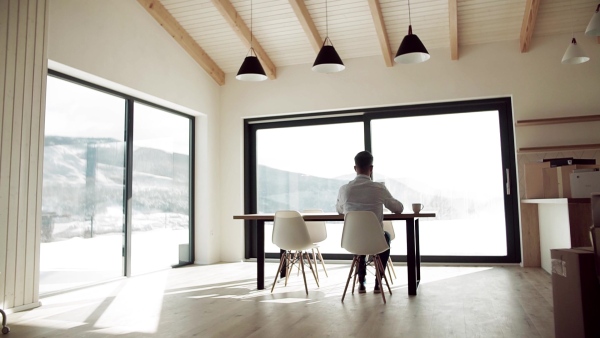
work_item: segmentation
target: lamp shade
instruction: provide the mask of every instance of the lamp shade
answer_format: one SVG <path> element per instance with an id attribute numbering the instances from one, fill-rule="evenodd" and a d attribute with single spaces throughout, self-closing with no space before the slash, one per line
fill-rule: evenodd
<path id="1" fill-rule="evenodd" d="M 267 79 L 265 72 L 257 57 L 253 55 L 248 55 L 250 56 L 246 56 L 236 76 L 236 80 L 247 81 L 262 81 Z"/>
<path id="2" fill-rule="evenodd" d="M 420 63 L 428 60 L 430 56 L 427 50 L 417 35 L 412 34 L 412 27 L 413 26 L 409 25 L 409 30 L 408 35 L 406 35 L 401 43 L 394 59 L 398 63 L 407 64 Z"/>
<path id="3" fill-rule="evenodd" d="M 326 45 L 324 44 L 318 54 L 313 65 L 312 70 L 316 72 L 325 73 L 339 72 L 345 69 L 345 66 L 342 61 L 340 57 L 333 46 L 334 45 Z"/>
<path id="4" fill-rule="evenodd" d="M 589 36 L 600 36 L 600 14 L 599 12 L 600 8 L 600 4 L 599 4 L 594 15 L 592 17 L 586 29 L 585 34 Z"/>
<path id="5" fill-rule="evenodd" d="M 578 64 L 583 63 L 589 61 L 589 57 L 585 55 L 585 54 L 581 48 L 577 43 L 575 38 L 573 38 L 563 57 L 561 62 L 564 64 Z"/>

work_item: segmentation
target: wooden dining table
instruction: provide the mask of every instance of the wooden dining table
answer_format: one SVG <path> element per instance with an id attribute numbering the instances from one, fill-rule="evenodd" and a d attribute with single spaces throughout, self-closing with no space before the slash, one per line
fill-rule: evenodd
<path id="1" fill-rule="evenodd" d="M 419 218 L 436 218 L 436 214 L 431 212 L 423 212 L 419 213 L 384 214 L 384 220 L 394 221 L 401 220 L 406 220 L 406 234 L 408 290 L 408 295 L 417 295 L 417 290 L 420 280 L 420 267 L 421 259 L 420 254 L 419 231 Z M 274 214 L 245 214 L 241 215 L 234 215 L 233 219 L 240 220 L 244 220 L 249 224 L 256 227 L 257 231 L 256 241 L 257 255 L 257 288 L 260 290 L 264 289 L 265 275 L 264 267 L 265 263 L 265 222 L 270 222 L 274 221 Z M 344 216 L 336 213 L 307 213 L 302 215 L 305 221 L 344 221 Z"/>

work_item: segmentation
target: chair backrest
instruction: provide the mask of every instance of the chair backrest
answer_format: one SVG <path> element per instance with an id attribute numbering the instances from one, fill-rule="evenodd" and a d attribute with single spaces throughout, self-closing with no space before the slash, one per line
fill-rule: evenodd
<path id="1" fill-rule="evenodd" d="M 306 221 L 305 223 L 309 232 L 310 237 L 313 243 L 318 243 L 323 241 L 327 238 L 326 221 Z M 305 209 L 302 213 L 323 213 L 323 210 L 319 209 Z"/>
<path id="2" fill-rule="evenodd" d="M 383 221 L 383 230 L 389 233 L 390 235 L 390 240 L 394 240 L 395 238 L 395 233 L 392 221 Z"/>
<path id="3" fill-rule="evenodd" d="M 312 245 L 312 242 L 305 223 L 300 213 L 296 211 L 288 210 L 278 211 L 275 213 L 272 237 L 272 242 L 280 248 L 284 250 L 303 250 Z"/>
<path id="4" fill-rule="evenodd" d="M 341 243 L 342 248 L 353 254 L 358 255 L 378 254 L 388 249 L 389 247 L 385 239 L 381 225 L 376 215 L 370 211 L 350 211 L 345 216 L 344 225 Z"/>

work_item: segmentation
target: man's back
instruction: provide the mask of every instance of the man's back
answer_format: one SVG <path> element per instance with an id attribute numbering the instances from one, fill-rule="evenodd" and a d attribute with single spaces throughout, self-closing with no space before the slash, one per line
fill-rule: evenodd
<path id="1" fill-rule="evenodd" d="M 402 203 L 395 199 L 383 184 L 371 180 L 369 176 L 358 174 L 354 180 L 343 186 L 340 189 L 336 206 L 338 213 L 345 214 L 350 211 L 373 211 L 381 223 L 383 220 L 383 208 L 384 206 L 391 211 L 396 213 L 400 213 L 404 210 Z"/>

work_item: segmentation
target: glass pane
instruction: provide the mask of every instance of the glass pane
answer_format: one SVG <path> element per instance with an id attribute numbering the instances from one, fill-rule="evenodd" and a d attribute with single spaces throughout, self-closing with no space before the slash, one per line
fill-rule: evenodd
<path id="1" fill-rule="evenodd" d="M 53 77 L 47 77 L 47 93 L 43 174 L 42 218 L 40 264 L 40 294 L 102 281 L 123 275 L 123 223 L 124 159 L 124 143 L 125 103 L 123 99 Z"/>
<path id="2" fill-rule="evenodd" d="M 279 210 L 295 210 L 320 209 L 326 212 L 336 212 L 335 206 L 339 187 L 355 177 L 353 157 L 364 148 L 364 128 L 362 123 L 351 123 L 267 129 L 259 129 L 256 134 L 257 166 L 257 192 L 259 213 L 273 213 Z M 322 253 L 345 253 L 340 244 L 343 226 L 342 222 L 332 222 L 327 224 L 327 239 L 320 243 Z M 279 248 L 272 243 L 272 223 L 267 222 L 265 228 L 265 252 L 279 252 Z"/>
<path id="3" fill-rule="evenodd" d="M 421 255 L 471 256 L 507 256 L 502 163 L 498 111 L 480 112 L 384 119 L 372 121 L 372 140 L 374 160 L 374 179 L 384 182 L 393 195 L 405 204 L 405 210 L 411 210 L 411 203 L 423 203 L 426 211 L 437 212 L 437 218 L 420 220 Z M 396 238 L 392 243 L 392 255 L 405 255 L 406 251 L 404 222 L 394 222 Z"/>
<path id="4" fill-rule="evenodd" d="M 133 178 L 132 237 L 131 251 L 132 255 L 132 274 L 139 274 L 166 268 L 190 261 L 189 249 L 190 227 L 190 119 L 145 105 L 136 103 L 134 107 Z"/>

